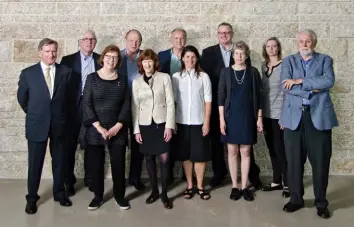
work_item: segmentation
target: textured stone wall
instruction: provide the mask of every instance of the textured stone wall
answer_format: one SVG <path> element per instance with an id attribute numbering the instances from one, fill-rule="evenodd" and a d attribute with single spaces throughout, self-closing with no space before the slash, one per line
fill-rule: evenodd
<path id="1" fill-rule="evenodd" d="M 62 56 L 77 51 L 77 42 L 79 35 L 89 28 L 95 30 L 98 36 L 98 43 L 96 51 L 100 52 L 105 45 L 115 43 L 123 47 L 124 32 L 132 28 L 140 29 L 143 36 L 142 48 L 150 47 L 158 51 L 170 47 L 168 38 L 170 31 L 177 26 L 183 26 L 188 31 L 188 43 L 197 46 L 200 50 L 217 42 L 216 29 L 219 22 L 228 21 L 234 26 L 235 40 L 244 39 L 252 48 L 252 59 L 259 68 L 261 60 L 261 46 L 265 39 L 271 36 L 278 36 L 282 42 L 285 55 L 295 52 L 295 33 L 302 28 L 309 28 L 315 30 L 319 36 L 318 51 L 330 54 L 335 59 L 336 84 L 332 91 L 332 95 L 341 127 L 333 130 L 333 155 L 331 169 L 331 174 L 354 174 L 354 168 L 354 117 L 353 113 L 354 107 L 354 1 L 350 0 L 238 0 L 172 0 L 128 0 L 124 1 L 106 0 L 57 0 L 0 0 L 0 177 L 9 178 L 25 178 L 27 173 L 27 147 L 24 135 L 24 115 L 16 100 L 16 94 L 18 78 L 21 69 L 38 61 L 36 48 L 40 38 L 49 37 L 59 41 L 59 61 Z M 272 172 L 263 137 L 259 136 L 259 143 L 256 147 L 256 161 L 261 166 L 264 176 Z M 51 177 L 50 164 L 50 157 L 48 152 L 43 173 L 45 177 Z M 82 152 L 78 152 L 77 171 L 81 176 L 82 170 Z M 308 167 L 305 173 L 309 173 Z"/>

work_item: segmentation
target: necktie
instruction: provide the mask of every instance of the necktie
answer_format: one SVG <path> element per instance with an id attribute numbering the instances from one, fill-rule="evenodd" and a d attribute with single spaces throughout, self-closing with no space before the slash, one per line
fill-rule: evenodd
<path id="1" fill-rule="evenodd" d="M 49 91 L 51 94 L 51 80 L 50 71 L 50 67 L 47 67 L 45 70 L 45 80 Z"/>

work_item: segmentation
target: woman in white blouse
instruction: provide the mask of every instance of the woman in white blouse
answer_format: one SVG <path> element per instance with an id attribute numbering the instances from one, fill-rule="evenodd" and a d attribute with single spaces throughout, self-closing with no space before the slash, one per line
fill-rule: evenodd
<path id="1" fill-rule="evenodd" d="M 187 181 L 187 187 L 184 193 L 184 199 L 191 199 L 194 194 L 194 190 L 192 174 L 193 174 L 193 165 L 197 179 L 197 187 L 196 191 L 200 198 L 204 200 L 210 199 L 210 194 L 204 188 L 203 181 L 206 163 L 211 159 L 208 134 L 210 127 L 210 120 L 212 96 L 211 87 L 211 83 L 208 75 L 200 70 L 200 56 L 197 49 L 193 46 L 186 46 L 183 50 L 181 56 L 182 63 L 181 71 L 176 73 L 172 77 L 172 84 L 175 98 L 176 108 L 176 126 L 177 142 L 178 146 L 176 150 L 176 154 L 177 160 L 183 161 L 183 166 Z"/>

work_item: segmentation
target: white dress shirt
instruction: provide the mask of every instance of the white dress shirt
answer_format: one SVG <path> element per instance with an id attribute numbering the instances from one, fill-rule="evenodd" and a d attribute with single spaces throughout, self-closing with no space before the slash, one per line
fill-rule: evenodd
<path id="1" fill-rule="evenodd" d="M 197 79 L 197 73 L 193 70 L 189 72 L 185 71 L 173 74 L 172 79 L 172 84 L 175 98 L 176 106 L 176 123 L 190 125 L 201 125 L 204 123 L 205 111 L 205 107 L 204 109 L 205 102 L 212 102 L 212 95 L 211 82 L 209 76 L 204 72 L 200 72 Z"/>
<path id="2" fill-rule="evenodd" d="M 56 69 L 55 64 L 49 65 L 49 66 L 44 63 L 41 61 L 40 63 L 44 77 L 45 77 L 46 71 L 47 68 L 50 67 L 50 71 L 49 72 L 51 79 L 51 89 L 49 90 L 51 99 L 53 97 L 53 93 L 54 85 L 55 75 Z"/>

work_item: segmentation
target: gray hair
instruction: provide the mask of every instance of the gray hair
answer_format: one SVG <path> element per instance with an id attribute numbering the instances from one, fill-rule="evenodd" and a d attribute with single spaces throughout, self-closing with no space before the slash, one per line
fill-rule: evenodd
<path id="1" fill-rule="evenodd" d="M 310 35 L 312 39 L 314 47 L 316 46 L 317 42 L 317 36 L 315 32 L 313 30 L 309 29 L 305 29 L 300 31 L 297 33 L 296 39 L 298 39 L 298 36 L 303 33 L 303 34 Z"/>
<path id="2" fill-rule="evenodd" d="M 58 42 L 49 38 L 46 38 L 42 39 L 39 43 L 38 47 L 38 51 L 41 51 L 44 45 L 45 46 L 54 44 L 56 47 L 57 49 L 58 47 Z"/>
<path id="3" fill-rule="evenodd" d="M 84 36 L 86 35 L 84 34 L 91 33 L 93 37 L 97 40 L 97 37 L 95 31 L 88 29 L 90 30 L 86 30 L 82 35 L 81 38 L 86 38 Z"/>
<path id="4" fill-rule="evenodd" d="M 187 33 L 185 29 L 178 27 L 180 28 L 176 28 L 171 31 L 171 37 L 173 33 L 179 31 L 184 33 L 184 38 L 187 38 Z"/>

